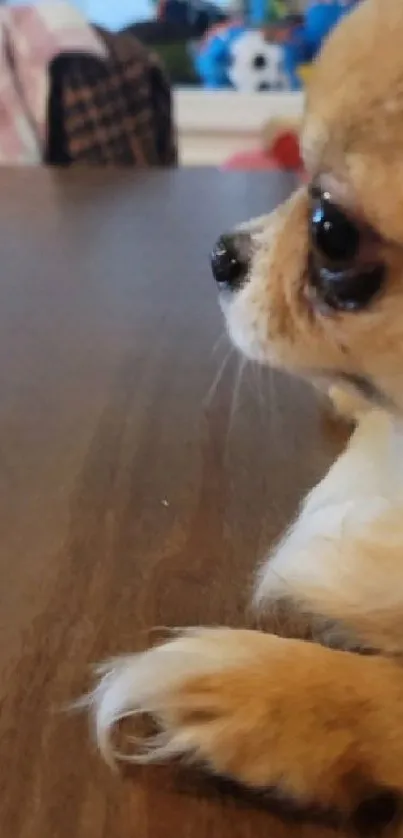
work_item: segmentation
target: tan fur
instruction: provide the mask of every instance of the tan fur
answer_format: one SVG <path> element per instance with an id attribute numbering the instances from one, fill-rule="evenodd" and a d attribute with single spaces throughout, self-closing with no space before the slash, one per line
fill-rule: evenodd
<path id="1" fill-rule="evenodd" d="M 328 394 L 336 414 L 341 418 L 347 421 L 358 421 L 363 414 L 368 410 L 368 403 L 361 397 L 355 393 L 348 391 L 337 385 L 333 385 L 329 390 Z"/>
<path id="2" fill-rule="evenodd" d="M 298 801 L 332 805 L 351 813 L 363 799 L 384 788 L 403 794 L 403 478 L 399 467 L 402 435 L 391 417 L 367 414 L 361 402 L 345 403 L 342 391 L 342 409 L 361 418 L 350 448 L 304 505 L 299 521 L 261 573 L 257 600 L 266 607 L 289 601 L 298 613 L 339 623 L 348 648 L 352 638 L 378 652 L 370 657 L 329 649 L 317 644 L 260 633 L 223 630 L 189 633 L 147 654 L 111 666 L 95 695 L 101 745 L 110 756 L 109 727 L 132 710 L 153 714 L 162 729 L 162 738 L 152 742 L 148 758 L 192 754 L 211 768 L 256 788 L 276 784 Z M 360 313 L 324 313 L 311 300 L 308 267 L 309 194 L 304 187 L 274 213 L 251 223 L 254 250 L 249 280 L 225 311 L 232 338 L 247 355 L 262 362 L 273 363 L 310 378 L 318 369 L 370 375 L 394 403 L 397 414 L 403 412 L 403 3 L 399 0 L 366 0 L 331 36 L 312 76 L 302 137 L 306 166 L 312 178 L 325 175 L 349 211 L 376 230 L 378 255 L 386 266 L 387 280 L 380 298 Z M 322 505 L 329 530 L 319 528 Z M 354 506 L 356 491 L 362 505 Z M 326 643 L 326 631 L 317 638 Z"/>
<path id="3" fill-rule="evenodd" d="M 344 652 L 332 652 L 317 645 L 249 632 L 248 639 L 248 663 L 241 666 L 188 680 L 166 703 L 164 725 L 173 734 L 178 730 L 191 736 L 193 754 L 210 764 L 215 771 L 232 776 L 251 787 L 279 786 L 297 800 L 309 803 L 319 799 L 325 805 L 335 805 L 349 812 L 358 797 L 363 799 L 383 784 L 403 789 L 403 742 L 395 737 L 395 730 L 403 726 L 402 678 L 393 664 L 381 658 L 358 657 Z M 237 633 L 217 630 L 215 641 L 224 647 L 238 641 Z M 203 638 L 201 634 L 199 653 L 203 656 Z"/>

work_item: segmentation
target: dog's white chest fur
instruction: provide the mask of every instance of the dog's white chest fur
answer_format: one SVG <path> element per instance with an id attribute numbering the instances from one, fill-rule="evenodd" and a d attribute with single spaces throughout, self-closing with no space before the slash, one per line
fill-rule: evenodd
<path id="1" fill-rule="evenodd" d="M 307 496 L 298 518 L 259 572 L 256 600 L 260 606 L 266 601 L 285 597 L 293 599 L 314 610 L 318 608 L 329 617 L 344 613 L 385 609 L 401 605 L 403 614 L 403 425 L 383 412 L 374 410 L 364 416 L 343 453 L 320 484 Z"/>

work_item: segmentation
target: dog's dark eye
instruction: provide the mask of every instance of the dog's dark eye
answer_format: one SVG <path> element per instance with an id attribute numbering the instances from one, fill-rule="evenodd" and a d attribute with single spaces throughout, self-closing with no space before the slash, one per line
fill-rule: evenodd
<path id="1" fill-rule="evenodd" d="M 361 309 L 367 306 L 380 289 L 384 279 L 384 267 L 374 257 L 374 247 L 367 230 L 360 226 L 332 201 L 327 193 L 323 193 L 314 188 L 311 192 L 310 227 L 310 249 L 309 266 L 310 282 L 317 298 L 328 307 L 337 310 L 352 311 Z"/>
<path id="2" fill-rule="evenodd" d="M 318 252 L 330 262 L 349 262 L 357 255 L 360 244 L 360 233 L 355 225 L 339 208 L 329 201 L 321 199 L 313 206 L 311 218 L 311 230 L 312 240 Z"/>

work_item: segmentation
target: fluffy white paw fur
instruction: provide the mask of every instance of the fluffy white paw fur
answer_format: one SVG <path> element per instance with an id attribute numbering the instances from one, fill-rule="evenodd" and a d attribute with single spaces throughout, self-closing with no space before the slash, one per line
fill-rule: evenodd
<path id="1" fill-rule="evenodd" d="M 249 631 L 201 628 L 180 631 L 164 644 L 145 652 L 112 660 L 97 669 L 101 678 L 95 690 L 84 702 L 90 706 L 93 715 L 98 745 L 106 761 L 112 765 L 118 761 L 142 762 L 163 761 L 174 756 L 197 754 L 199 747 L 198 724 L 192 719 L 185 725 L 179 723 L 178 715 L 181 705 L 180 692 L 183 685 L 200 676 L 211 675 L 249 663 L 251 658 L 250 637 L 254 636 L 254 650 L 259 653 L 259 643 L 263 639 L 262 650 L 266 651 L 265 637 Z M 146 715 L 156 720 L 160 732 L 149 738 L 130 738 L 128 751 L 116 750 L 112 743 L 112 731 L 119 722 L 135 715 Z"/>

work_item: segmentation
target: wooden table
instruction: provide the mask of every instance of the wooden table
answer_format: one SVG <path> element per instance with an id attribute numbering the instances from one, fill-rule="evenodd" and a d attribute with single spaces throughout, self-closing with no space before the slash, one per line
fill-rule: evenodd
<path id="1" fill-rule="evenodd" d="M 339 444 L 326 429 L 314 397 L 302 384 L 249 368 L 238 388 L 238 360 L 229 358 L 218 387 L 210 387 L 227 351 L 207 253 L 218 234 L 234 222 L 269 209 L 289 192 L 293 184 L 288 178 L 197 171 L 182 173 L 56 173 L 30 170 L 0 173 L 0 699 L 0 827 L 3 838 L 254 838 L 290 834 L 265 809 L 231 794 L 191 772 L 172 768 L 137 770 L 124 778 L 109 772 L 93 750 L 87 719 L 63 713 L 63 706 L 89 686 L 89 665 L 109 655 L 144 647 L 151 626 L 208 623 L 243 624 L 255 562 L 291 516 L 303 492 L 323 473 Z"/>

